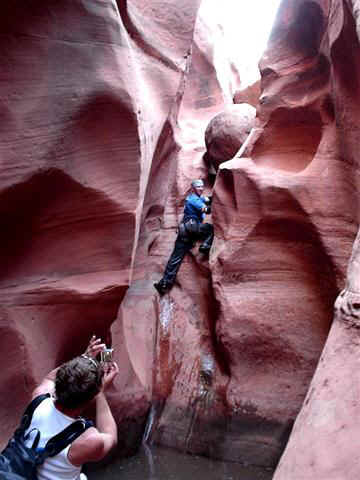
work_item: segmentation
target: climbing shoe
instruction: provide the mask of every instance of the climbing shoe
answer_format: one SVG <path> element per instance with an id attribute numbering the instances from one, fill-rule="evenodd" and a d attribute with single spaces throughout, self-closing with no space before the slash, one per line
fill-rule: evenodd
<path id="1" fill-rule="evenodd" d="M 163 295 L 171 288 L 169 284 L 166 282 L 162 280 L 160 280 L 160 281 L 153 284 L 155 289 L 157 290 L 160 295 Z"/>

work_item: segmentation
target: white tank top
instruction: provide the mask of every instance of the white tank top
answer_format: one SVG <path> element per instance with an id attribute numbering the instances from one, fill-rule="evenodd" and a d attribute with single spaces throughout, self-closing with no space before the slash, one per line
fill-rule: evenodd
<path id="1" fill-rule="evenodd" d="M 75 419 L 67 416 L 56 409 L 53 399 L 51 397 L 42 401 L 35 411 L 33 415 L 31 424 L 27 432 L 36 427 L 41 433 L 39 447 L 44 447 L 47 441 L 62 430 L 75 421 Z M 38 480 L 78 480 L 80 477 L 81 467 L 77 467 L 71 464 L 68 458 L 68 452 L 71 446 L 71 444 L 55 456 L 47 458 L 43 465 L 39 466 L 37 470 Z M 27 442 L 27 446 L 31 446 L 36 433 L 34 431 Z"/>

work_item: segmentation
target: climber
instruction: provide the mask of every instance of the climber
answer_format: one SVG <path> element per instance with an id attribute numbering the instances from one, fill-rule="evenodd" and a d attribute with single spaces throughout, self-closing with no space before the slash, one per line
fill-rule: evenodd
<path id="1" fill-rule="evenodd" d="M 207 197 L 203 195 L 204 183 L 201 179 L 192 180 L 191 187 L 191 192 L 186 198 L 183 218 L 179 226 L 174 248 L 166 267 L 165 271 L 161 280 L 153 285 L 161 296 L 165 294 L 174 284 L 178 270 L 186 253 L 193 248 L 194 244 L 197 240 L 203 240 L 198 251 L 204 254 L 209 254 L 214 235 L 213 226 L 208 223 L 202 223 L 206 214 L 211 214 L 211 197 Z"/>

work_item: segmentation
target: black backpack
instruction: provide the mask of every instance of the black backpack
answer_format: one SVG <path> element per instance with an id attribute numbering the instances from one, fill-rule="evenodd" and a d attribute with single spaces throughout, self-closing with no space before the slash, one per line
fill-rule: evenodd
<path id="1" fill-rule="evenodd" d="M 48 440 L 44 448 L 37 448 L 40 440 L 41 432 L 37 431 L 35 438 L 31 447 L 26 447 L 25 442 L 32 431 L 25 435 L 26 430 L 29 428 L 32 418 L 34 412 L 41 402 L 50 396 L 50 394 L 43 394 L 33 399 L 26 409 L 24 413 L 19 426 L 16 430 L 5 449 L 0 453 L 0 480 L 37 480 L 37 467 L 43 463 L 47 457 L 52 457 L 58 454 L 71 443 L 88 428 L 92 426 L 92 422 L 81 419 L 75 421 L 55 436 Z"/>

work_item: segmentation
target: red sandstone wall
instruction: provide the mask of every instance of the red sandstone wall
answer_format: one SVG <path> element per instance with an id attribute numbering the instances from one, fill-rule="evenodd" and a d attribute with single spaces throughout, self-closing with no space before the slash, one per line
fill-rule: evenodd
<path id="1" fill-rule="evenodd" d="M 358 478 L 360 466 L 357 448 L 359 429 L 359 382 L 357 373 L 359 361 L 359 238 L 357 238 L 349 264 L 345 289 L 337 299 L 334 321 L 317 369 L 296 422 L 288 445 L 274 477 L 277 480 L 318 478 L 320 480 Z M 354 224 L 358 224 L 359 163 L 358 159 L 359 117 L 359 29 L 358 24 L 359 2 L 333 1 L 328 5 L 327 26 L 326 34 L 328 45 L 325 55 L 332 67 L 332 79 L 330 93 L 333 102 L 337 133 L 339 158 L 341 163 L 341 173 L 345 187 L 337 198 L 343 209 L 344 215 L 349 216 L 355 209 Z M 352 192 L 354 198 L 352 203 L 348 202 L 346 192 Z"/>
<path id="2" fill-rule="evenodd" d="M 297 2 L 283 2 L 269 47 L 261 62 L 262 80 L 258 126 L 243 156 L 221 165 L 215 186 L 216 198 L 213 215 L 217 236 L 212 258 L 213 286 L 221 310 L 217 323 L 217 336 L 227 356 L 231 371 L 227 399 L 234 419 L 238 418 L 240 425 L 251 425 L 243 443 L 264 444 L 269 456 L 263 460 L 275 459 L 286 436 L 286 424 L 290 426 L 301 406 L 328 333 L 333 315 L 333 303 L 344 282 L 344 273 L 356 231 L 356 192 L 348 188 L 349 177 L 340 154 L 331 88 L 331 61 L 327 56 L 327 9 L 325 3 Z"/>
<path id="3" fill-rule="evenodd" d="M 356 32 L 357 2 L 283 0 L 268 49 L 260 65 L 262 73 L 260 105 L 257 124 L 247 144 L 236 158 L 221 164 L 215 181 L 213 216 L 216 238 L 209 262 L 194 250 L 185 259 L 172 292 L 160 299 L 151 284 L 160 277 L 174 241 L 190 178 L 204 176 L 209 192 L 216 178 L 208 173 L 204 133 L 209 120 L 231 103 L 236 91 L 241 91 L 240 80 L 225 85 L 222 78 L 234 71 L 230 59 L 216 64 L 211 38 L 221 38 L 219 31 L 197 16 L 200 0 L 125 1 L 86 2 L 49 0 L 45 3 L 16 1 L 3 7 L 0 46 L 3 60 L 0 75 L 2 118 L 0 133 L 0 203 L 3 214 L 0 324 L 3 337 L 0 413 L 3 443 L 13 428 L 34 384 L 52 367 L 80 352 L 93 332 L 113 341 L 121 372 L 109 397 L 121 431 L 122 447 L 133 447 L 139 440 L 150 405 L 153 419 L 148 440 L 215 457 L 271 466 L 277 462 L 306 393 L 331 325 L 333 302 L 344 285 L 345 270 L 357 228 L 357 175 L 358 43 Z M 257 104 L 253 88 L 234 97 Z M 294 469 L 285 466 L 285 479 L 297 480 Z"/>
<path id="4" fill-rule="evenodd" d="M 332 92 L 332 59 L 329 53 L 329 4 L 320 2 L 283 2 L 268 50 L 261 63 L 262 89 L 257 126 L 241 155 L 221 165 L 215 182 L 213 216 L 216 238 L 208 265 L 195 250 L 184 262 L 176 285 L 170 294 L 160 300 L 152 291 L 151 282 L 160 276 L 172 247 L 176 225 L 189 179 L 204 172 L 197 149 L 187 148 L 187 157 L 182 157 L 182 143 L 177 157 L 177 175 L 169 193 L 163 217 L 157 216 L 159 210 L 150 210 L 153 215 L 143 219 L 140 245 L 148 245 L 148 256 L 141 247 L 137 253 L 135 280 L 122 305 L 119 318 L 124 324 L 129 350 L 142 343 L 147 345 L 147 355 L 133 354 L 131 358 L 137 375 L 152 394 L 154 415 L 153 440 L 168 445 L 217 457 L 266 465 L 275 465 L 304 399 L 329 331 L 333 315 L 333 302 L 344 284 L 346 266 L 357 229 L 356 189 L 351 188 L 352 169 L 344 161 L 337 126 L 337 107 Z M 134 305 L 141 320 L 140 329 L 133 325 Z M 188 113 L 190 118 L 199 118 L 199 112 Z"/>
<path id="5" fill-rule="evenodd" d="M 238 85 L 234 83 L 234 91 L 225 88 L 219 79 L 232 70 L 224 52 L 224 62 L 219 65 L 214 62 L 214 48 L 211 39 L 220 37 L 215 26 L 206 24 L 200 15 L 197 20 L 191 59 L 183 97 L 178 100 L 179 111 L 173 113 L 178 122 L 170 124 L 162 143 L 155 154 L 143 206 L 140 234 L 136 255 L 132 283 L 121 305 L 118 318 L 113 327 L 113 338 L 124 336 L 132 367 L 153 405 L 152 412 L 154 423 L 149 435 L 149 440 L 176 447 L 222 457 L 223 445 L 216 445 L 226 420 L 226 407 L 222 397 L 210 388 L 216 371 L 219 381 L 222 377 L 222 371 L 215 358 L 218 354 L 214 345 L 216 307 L 211 286 L 209 262 L 194 251 L 185 259 L 178 277 L 178 282 L 169 296 L 160 300 L 152 284 L 160 277 L 175 240 L 177 224 L 182 215 L 183 201 L 192 178 L 197 177 L 207 178 L 208 166 L 203 157 L 206 151 L 205 140 L 205 130 L 211 118 L 232 103 L 232 97 Z M 211 176 L 206 187 L 210 189 L 213 180 Z M 213 36 L 208 34 L 214 28 Z M 214 422 L 213 429 L 209 422 Z"/>
<path id="6" fill-rule="evenodd" d="M 1 442 L 5 442 L 14 427 L 34 385 L 52 367 L 82 351 L 93 331 L 109 340 L 109 329 L 116 317 L 119 306 L 130 283 L 146 186 L 156 175 L 149 170 L 159 168 L 152 160 L 155 151 L 161 150 L 164 141 L 172 145 L 171 125 L 182 93 L 199 1 L 183 1 L 181 7 L 174 1 L 151 2 L 79 1 L 16 1 L 3 5 L 0 46 L 3 61 L 0 76 L 1 105 L 0 158 L 0 202 L 2 214 L 1 250 L 2 254 L 1 287 L 2 376 L 0 396 Z M 133 423 L 141 423 L 148 407 L 148 400 L 132 369 L 121 333 L 115 341 L 122 370 L 118 380 L 122 394 L 116 399 L 116 413 L 119 423 L 130 417 Z M 128 443 L 134 443 L 131 430 L 127 436 Z"/>

